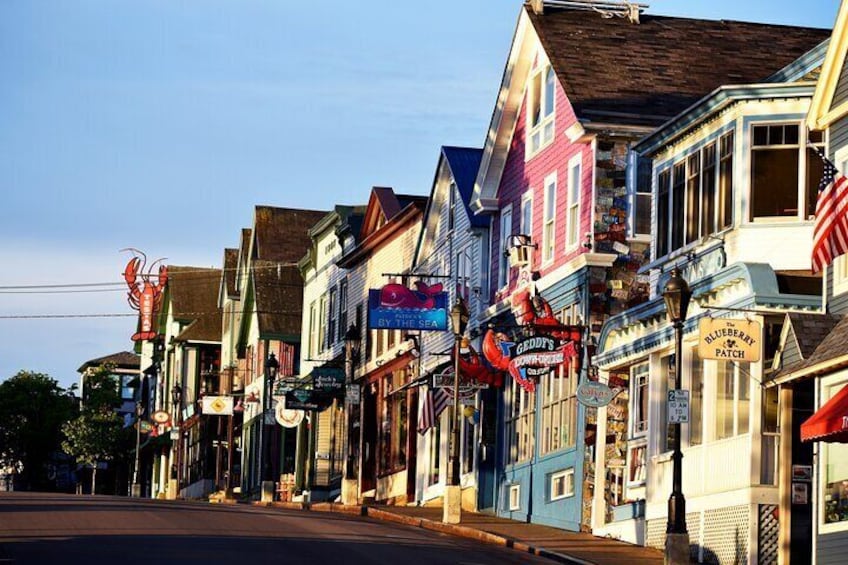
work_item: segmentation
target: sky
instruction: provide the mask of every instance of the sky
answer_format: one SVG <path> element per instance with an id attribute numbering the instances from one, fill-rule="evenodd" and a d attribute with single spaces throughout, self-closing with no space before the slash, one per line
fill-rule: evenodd
<path id="1" fill-rule="evenodd" d="M 327 210 L 335 204 L 365 204 L 372 186 L 391 186 L 403 193 L 428 194 L 441 145 L 483 146 L 521 3 L 517 0 L 340 1 L 246 0 L 51 1 L 3 0 L 0 4 L 0 348 L 0 382 L 22 370 L 45 372 L 67 387 L 78 379 L 77 368 L 85 361 L 131 348 L 136 321 L 127 303 L 125 289 L 115 286 L 107 292 L 46 293 L 11 287 L 119 282 L 132 246 L 171 264 L 220 267 L 224 247 L 238 247 L 240 229 L 250 226 L 255 204 Z M 839 0 L 655 0 L 648 13 L 832 28 Z"/>

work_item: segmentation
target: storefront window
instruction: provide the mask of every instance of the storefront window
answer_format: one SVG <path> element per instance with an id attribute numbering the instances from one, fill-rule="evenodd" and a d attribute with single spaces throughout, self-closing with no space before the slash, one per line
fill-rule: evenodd
<path id="1" fill-rule="evenodd" d="M 718 361 L 716 375 L 716 413 L 715 426 L 716 439 L 723 439 L 748 433 L 749 429 L 750 387 L 750 364 Z"/>
<path id="2" fill-rule="evenodd" d="M 821 443 L 825 464 L 823 470 L 823 479 L 824 489 L 823 496 L 824 506 L 823 519 L 824 523 L 848 522 L 848 445 L 836 443 Z"/>
<path id="3" fill-rule="evenodd" d="M 507 429 L 507 436 L 509 440 L 508 463 L 514 463 L 530 459 L 534 451 L 535 428 L 535 394 L 529 393 L 519 386 L 515 380 L 511 378 L 509 386 L 509 395 Z"/>
<path id="4" fill-rule="evenodd" d="M 690 404 L 691 410 L 689 428 L 689 445 L 699 445 L 702 443 L 703 397 L 704 380 L 703 375 L 703 362 L 699 356 L 697 346 L 691 350 L 690 385 Z"/>
<path id="5" fill-rule="evenodd" d="M 398 471 L 406 466 L 407 420 L 408 416 L 407 407 L 407 392 L 403 391 L 395 393 L 406 381 L 407 374 L 405 370 L 399 370 L 383 378 L 382 432 L 380 470 L 390 472 Z"/>

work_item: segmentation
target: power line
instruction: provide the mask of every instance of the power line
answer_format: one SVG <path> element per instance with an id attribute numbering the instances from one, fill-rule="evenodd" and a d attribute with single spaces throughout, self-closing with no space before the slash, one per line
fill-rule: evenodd
<path id="1" fill-rule="evenodd" d="M 62 319 L 85 318 L 104 318 L 127 317 L 138 317 L 138 313 L 104 313 L 100 314 L 32 314 L 10 315 L 0 315 L 0 320 L 5 319 Z M 248 313 L 253 314 L 288 315 L 302 315 L 302 311 L 270 311 L 266 310 L 250 311 L 245 310 L 232 312 L 232 314 L 243 314 Z M 203 316 L 210 315 L 222 314 L 225 312 L 219 311 L 209 312 L 192 312 L 178 313 L 177 318 L 181 319 L 188 318 L 192 318 L 196 319 Z"/>

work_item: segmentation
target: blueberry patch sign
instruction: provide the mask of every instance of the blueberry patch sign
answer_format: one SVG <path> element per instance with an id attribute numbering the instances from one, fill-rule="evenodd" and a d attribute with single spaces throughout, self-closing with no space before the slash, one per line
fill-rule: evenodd
<path id="1" fill-rule="evenodd" d="M 760 360 L 762 333 L 761 325 L 757 321 L 733 319 L 701 319 L 699 326 L 699 340 L 698 347 L 699 355 L 704 359 L 724 360 L 742 362 L 756 362 Z"/>

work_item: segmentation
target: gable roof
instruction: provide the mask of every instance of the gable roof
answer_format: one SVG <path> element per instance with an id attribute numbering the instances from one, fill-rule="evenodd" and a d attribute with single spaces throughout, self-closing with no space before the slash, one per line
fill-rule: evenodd
<path id="1" fill-rule="evenodd" d="M 311 242 L 308 232 L 310 228 L 320 220 L 328 212 L 324 211 L 309 210 L 263 206 L 255 206 L 253 234 L 253 258 L 270 261 L 283 261 L 295 264 L 303 255 L 309 247 Z"/>
<path id="2" fill-rule="evenodd" d="M 706 20 L 642 14 L 639 24 L 630 23 L 626 18 L 604 17 L 596 11 L 546 7 L 542 16 L 525 6 L 531 22 L 576 113 L 581 120 L 628 124 L 658 124 L 676 115 L 707 93 L 724 84 L 760 82 L 830 37 L 830 30 L 723 20 Z"/>
<path id="3" fill-rule="evenodd" d="M 220 311 L 210 314 L 206 314 L 201 316 L 189 324 L 180 334 L 175 337 L 175 341 L 188 342 L 203 342 L 220 343 L 222 332 L 222 312 Z"/>
<path id="4" fill-rule="evenodd" d="M 227 294 L 231 297 L 237 294 L 236 283 L 236 272 L 238 261 L 239 249 L 225 248 L 224 253 L 223 278 Z"/>
<path id="5" fill-rule="evenodd" d="M 168 265 L 168 274 L 167 291 L 171 303 L 172 315 L 176 320 L 187 321 L 192 321 L 206 314 L 212 314 L 218 311 L 218 295 L 221 273 L 221 269 Z"/>
<path id="6" fill-rule="evenodd" d="M 252 275 L 260 338 L 282 338 L 299 340 L 301 331 L 301 323 L 303 287 L 303 280 L 297 266 L 284 263 L 260 260 L 255 260 Z"/>
<path id="7" fill-rule="evenodd" d="M 481 161 L 483 150 L 479 148 L 474 148 L 447 146 L 442 146 L 442 154 L 447 162 L 462 199 L 465 209 L 470 218 L 471 225 L 475 227 L 486 227 L 490 224 L 488 218 L 474 215 L 470 207 L 475 182 Z"/>
<path id="8" fill-rule="evenodd" d="M 825 314 L 787 313 L 781 346 L 781 357 L 793 360 L 789 366 L 781 367 L 773 377 L 773 381 L 784 382 L 800 376 L 810 368 L 844 354 L 844 344 L 848 336 L 848 318 L 843 319 L 835 315 Z"/>
<path id="9" fill-rule="evenodd" d="M 846 52 L 848 52 L 848 0 L 842 0 L 832 34 L 832 40 L 828 48 L 822 68 L 820 79 L 808 113 L 807 124 L 811 130 L 823 130 L 838 119 L 848 114 L 848 102 L 840 104 L 837 108 L 833 108 L 833 100 L 841 77 L 845 68 Z"/>
<path id="10" fill-rule="evenodd" d="M 113 365 L 117 368 L 124 369 L 133 369 L 138 370 L 140 367 L 140 356 L 136 353 L 125 351 L 115 353 L 86 361 L 76 371 L 82 373 L 90 368 L 96 368 L 108 364 Z"/>

